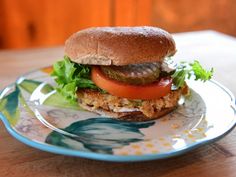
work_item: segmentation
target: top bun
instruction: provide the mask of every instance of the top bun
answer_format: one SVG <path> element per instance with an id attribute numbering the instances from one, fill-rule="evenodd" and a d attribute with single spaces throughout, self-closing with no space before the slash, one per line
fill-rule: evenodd
<path id="1" fill-rule="evenodd" d="M 74 34 L 68 38 L 65 44 L 65 54 L 70 57 L 72 61 L 83 64 L 96 65 L 123 65 L 143 63 L 154 62 L 162 62 L 165 57 L 171 56 L 175 54 L 176 50 L 174 41 L 171 35 L 167 32 L 159 28 L 143 26 L 144 27 L 103 27 L 89 28 L 78 32 Z"/>

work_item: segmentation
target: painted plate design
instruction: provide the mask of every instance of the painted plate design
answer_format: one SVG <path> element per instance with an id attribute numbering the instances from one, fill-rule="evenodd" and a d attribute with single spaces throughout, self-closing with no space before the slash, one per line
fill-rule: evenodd
<path id="1" fill-rule="evenodd" d="M 0 116 L 10 134 L 11 134 L 20 141 L 33 147 L 46 151 L 61 154 L 88 158 L 93 159 L 111 161 L 140 161 L 166 158 L 184 153 L 199 146 L 216 140 L 222 137 L 232 130 L 236 123 L 235 99 L 229 90 L 214 81 L 204 83 L 192 81 L 187 82 L 191 89 L 191 95 L 186 98 L 184 104 L 180 99 L 179 107 L 171 113 L 155 121 L 141 122 L 127 122 L 106 117 L 84 110 L 73 103 L 70 103 L 54 90 L 55 82 L 49 77 L 50 68 L 44 68 L 27 74 L 21 77 L 13 84 L 5 88 L 0 95 Z"/>

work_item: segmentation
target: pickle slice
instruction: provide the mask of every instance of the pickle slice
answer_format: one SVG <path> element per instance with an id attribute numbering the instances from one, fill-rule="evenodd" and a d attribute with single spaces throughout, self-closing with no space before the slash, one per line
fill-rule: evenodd
<path id="1" fill-rule="evenodd" d="M 102 71 L 110 78 L 116 80 L 127 83 L 135 85 L 142 85 L 146 84 L 151 83 L 157 80 L 160 75 L 160 64 L 156 62 L 156 63 L 136 64 L 129 65 L 123 66 L 101 66 Z"/>

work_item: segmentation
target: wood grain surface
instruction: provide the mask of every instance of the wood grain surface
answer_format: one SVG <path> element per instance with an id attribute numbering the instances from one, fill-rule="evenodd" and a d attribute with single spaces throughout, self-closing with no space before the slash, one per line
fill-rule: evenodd
<path id="1" fill-rule="evenodd" d="M 164 160 L 159 160 L 146 162 L 130 163 L 116 163 L 104 162 L 53 154 L 45 152 L 26 146 L 9 135 L 2 123 L 0 123 L 0 176 L 15 177 L 43 177 L 99 177 L 155 177 L 159 176 L 164 177 L 182 177 L 186 176 L 199 177 L 236 177 L 236 132 L 235 130 L 219 141 L 212 144 L 201 147 L 184 155 Z M 178 34 L 174 35 L 178 48 L 178 52 L 176 56 L 176 60 L 187 60 L 198 59 L 207 67 L 213 66 L 215 69 L 215 74 L 214 78 L 226 86 L 236 95 L 236 85 L 232 78 L 236 76 L 236 55 L 235 51 L 236 45 L 236 39 L 213 31 L 202 31 L 200 32 L 195 32 Z M 18 76 L 30 70 L 49 65 L 63 56 L 63 47 L 53 48 L 13 51 L 0 51 L 0 89 L 4 88 L 7 84 L 14 82 Z"/>
<path id="2" fill-rule="evenodd" d="M 234 19 L 236 8 L 235 0 L 151 0 L 64 0 L 0 0 L 0 48 L 21 48 L 47 46 L 63 45 L 64 41 L 72 33 L 84 28 L 95 26 L 120 26 L 149 25 L 161 27 L 171 32 L 179 32 L 195 30 L 212 29 L 236 36 L 236 23 Z"/>

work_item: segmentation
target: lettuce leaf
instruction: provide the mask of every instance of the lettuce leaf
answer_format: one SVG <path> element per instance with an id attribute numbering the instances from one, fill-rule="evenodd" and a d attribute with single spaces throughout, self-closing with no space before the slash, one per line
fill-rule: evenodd
<path id="1" fill-rule="evenodd" d="M 93 82 L 90 77 L 91 73 L 91 67 L 86 65 L 78 64 L 71 61 L 69 57 L 65 56 L 64 55 L 64 59 L 55 63 L 53 66 L 53 71 L 51 75 L 55 80 L 58 85 L 57 90 L 60 93 L 64 96 L 69 100 L 74 101 L 76 101 L 77 98 L 76 93 L 77 89 L 87 88 L 91 89 L 95 89 L 100 91 L 101 89 L 96 86 Z"/>
<path id="2" fill-rule="evenodd" d="M 195 78 L 195 80 L 200 80 L 204 82 L 211 79 L 212 76 L 214 71 L 212 67 L 210 70 L 208 70 L 204 69 L 199 62 L 200 61 L 195 60 L 193 63 L 181 62 L 179 66 L 177 68 L 175 72 L 172 76 L 173 80 L 173 84 L 178 88 L 183 87 L 185 83 L 185 79 L 187 78 L 190 79 L 193 75 Z"/>

